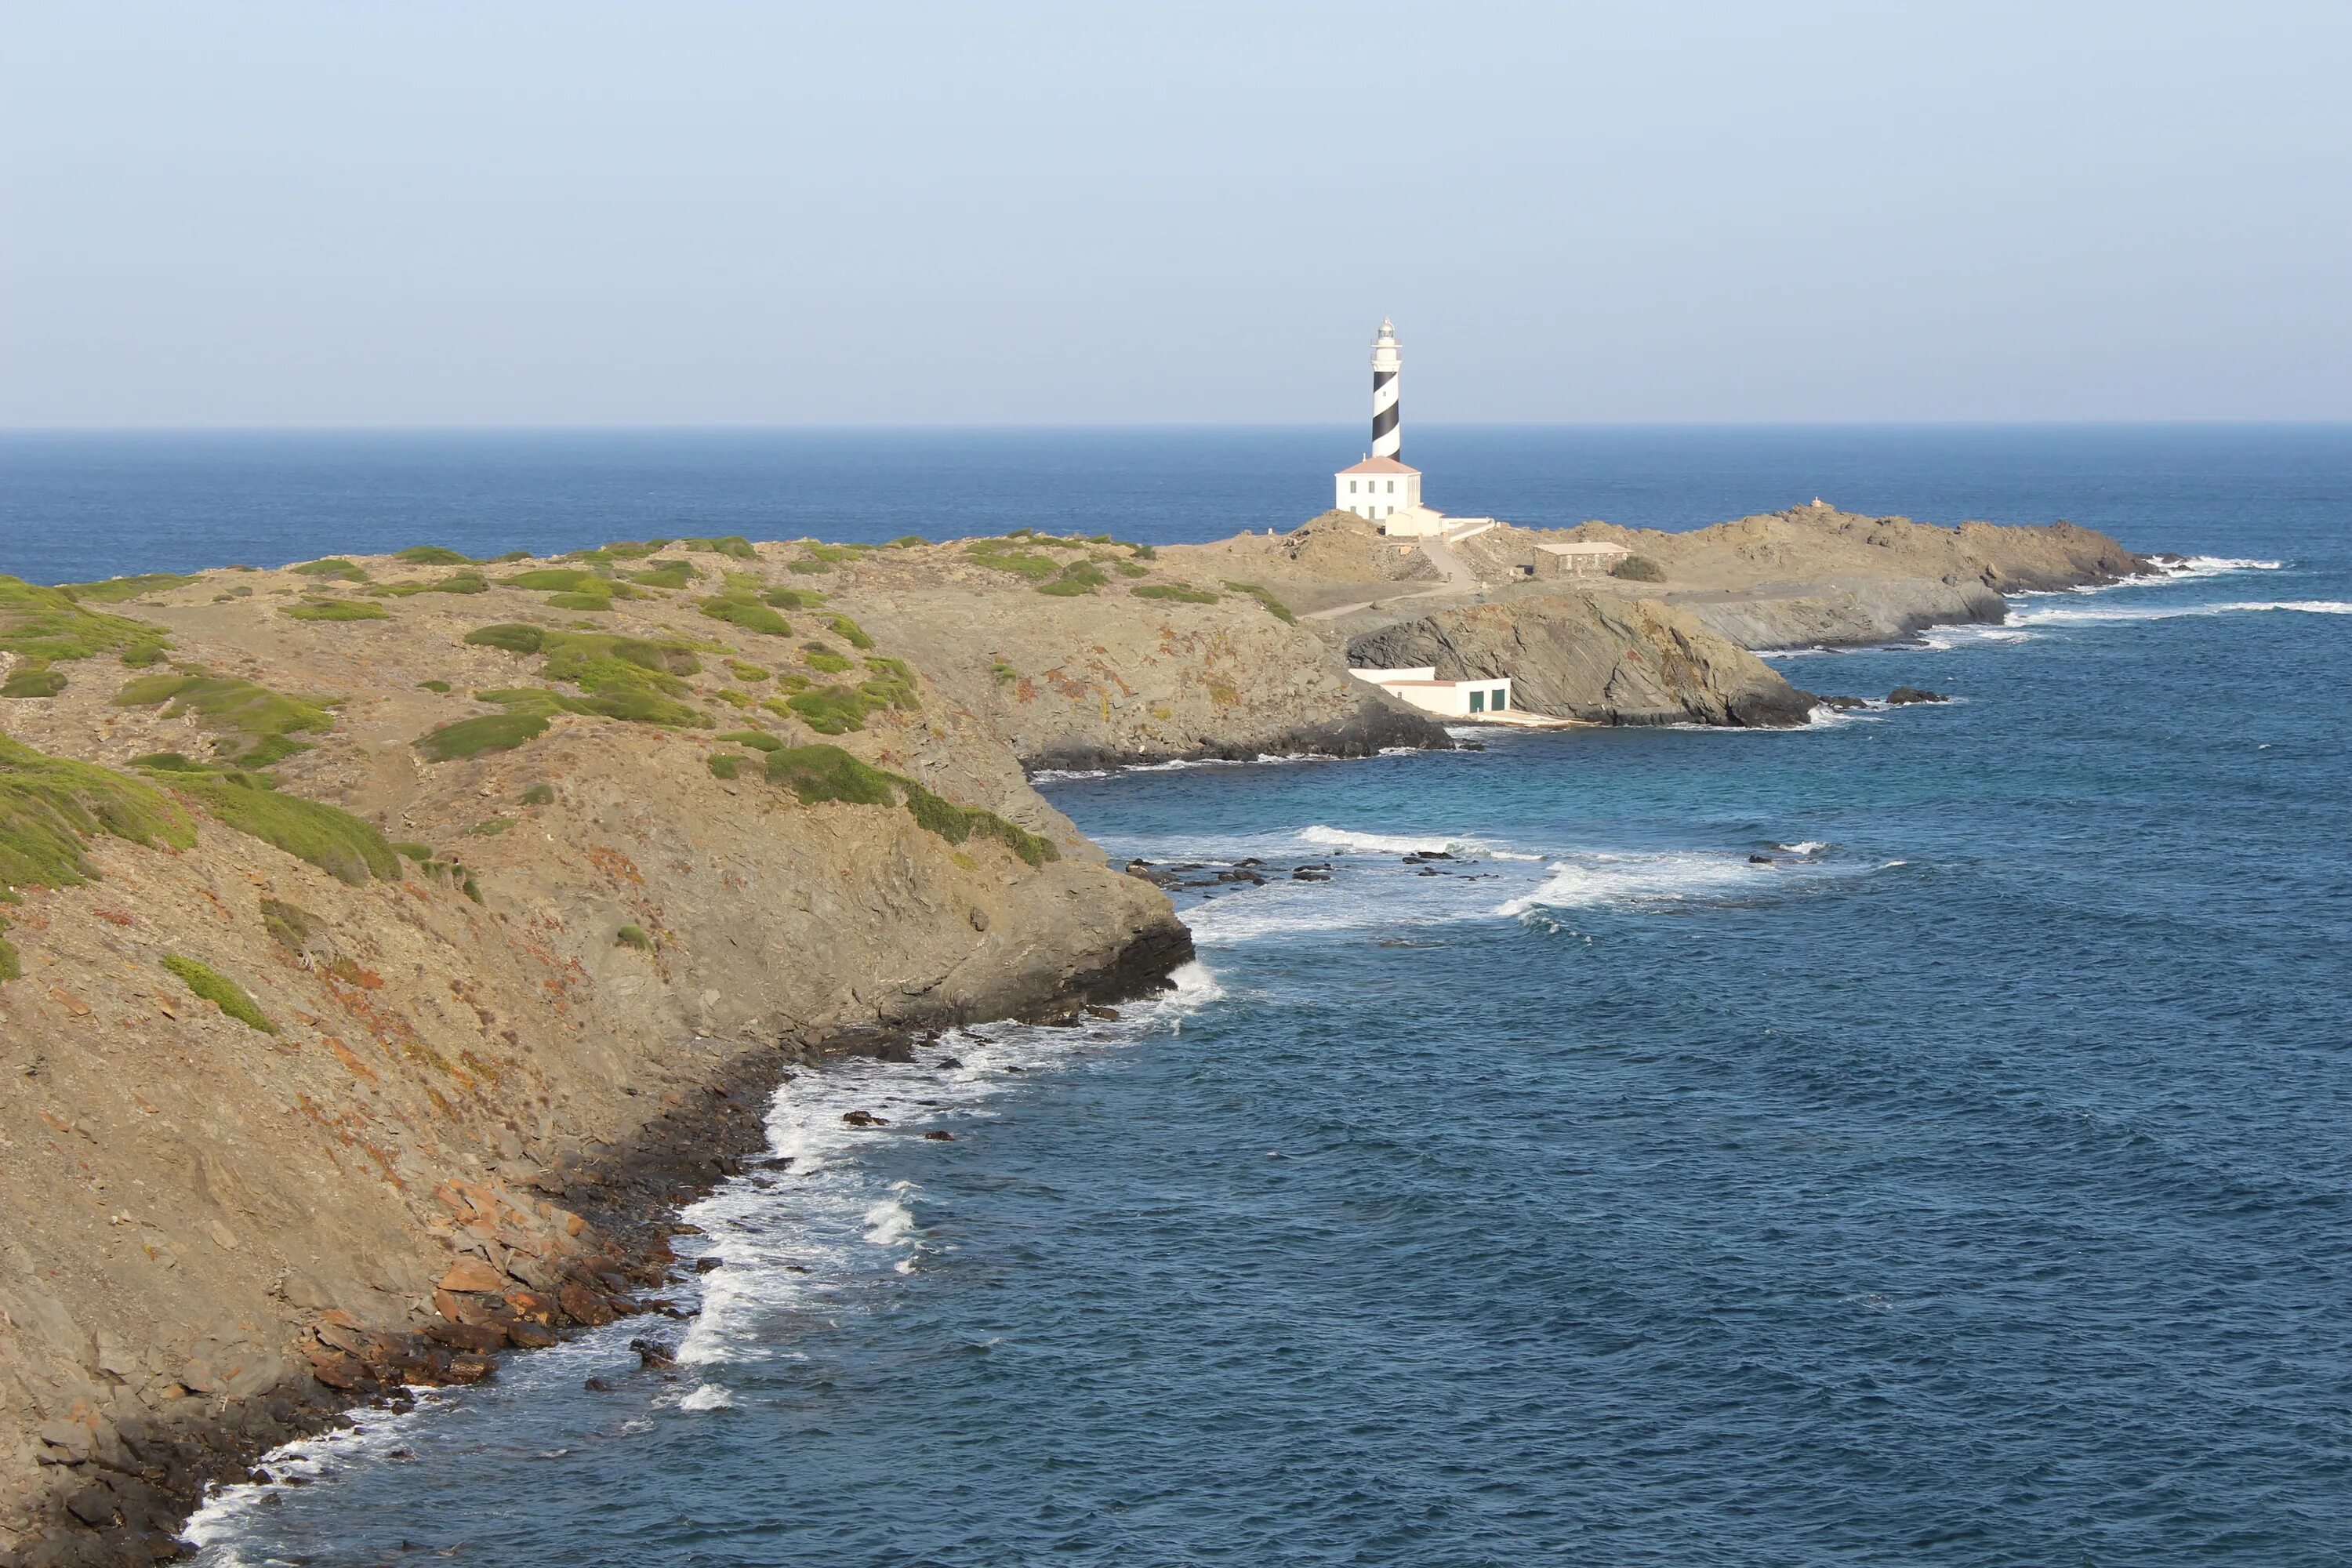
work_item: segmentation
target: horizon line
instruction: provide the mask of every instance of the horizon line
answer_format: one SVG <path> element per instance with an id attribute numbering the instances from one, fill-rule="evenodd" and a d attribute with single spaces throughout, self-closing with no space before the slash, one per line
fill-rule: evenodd
<path id="1" fill-rule="evenodd" d="M 0 437 L 34 437 L 426 435 L 579 435 L 992 433 L 1114 433 L 1170 431 L 1324 432 L 1358 428 L 1359 422 L 1310 421 L 1244 423 L 1189 421 L 1070 422 L 868 421 L 835 423 L 561 423 L 236 425 L 0 425 Z M 2156 418 L 1969 419 L 1417 420 L 1415 428 L 1444 430 L 1927 430 L 2284 428 L 2311 429 L 2352 427 L 2352 416 L 2272 417 L 2200 416 Z"/>

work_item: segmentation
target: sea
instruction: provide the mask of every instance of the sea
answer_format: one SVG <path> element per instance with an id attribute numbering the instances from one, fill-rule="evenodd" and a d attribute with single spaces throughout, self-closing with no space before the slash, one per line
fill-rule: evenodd
<path id="1" fill-rule="evenodd" d="M 1048 776 L 1040 789 L 1116 857 L 1266 874 L 1179 894 L 1200 952 L 1170 994 L 1075 1029 L 992 1025 L 952 1034 L 906 1064 L 852 1062 L 786 1083 L 768 1113 L 774 1165 L 728 1183 L 688 1211 L 677 1321 L 634 1319 L 269 1457 L 269 1483 L 221 1488 L 189 1528 L 199 1564 L 562 1563 L 892 1568 L 1610 1564 L 2345 1564 L 2352 1539 L 2352 427 L 1428 429 L 1412 435 L 1433 505 L 1522 521 L 1688 527 L 1812 500 L 1936 522 L 2075 521 L 2191 562 L 2162 580 L 2018 598 L 2008 621 L 1864 650 L 1774 655 L 1800 687 L 1873 698 L 1914 684 L 1949 701 L 1840 714 L 1799 731 L 1480 731 L 1484 750 Z M 1350 430 L 0 437 L 0 570 L 46 581 L 443 542 L 478 554 L 687 532 L 868 539 L 1042 527 L 1165 542 L 1300 521 L 1361 443 Z M 626 1342 L 652 1332 L 679 1364 L 648 1371 Z"/>

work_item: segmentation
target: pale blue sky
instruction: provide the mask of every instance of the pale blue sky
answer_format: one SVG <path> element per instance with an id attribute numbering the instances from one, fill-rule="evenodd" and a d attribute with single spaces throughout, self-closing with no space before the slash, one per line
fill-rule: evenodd
<path id="1" fill-rule="evenodd" d="M 37 4 L 8 0 L 0 21 L 0 426 L 1342 422 L 1362 415 L 1366 341 L 1384 312 L 1400 323 L 1409 421 L 2352 418 L 2352 5 L 2115 4 Z"/>

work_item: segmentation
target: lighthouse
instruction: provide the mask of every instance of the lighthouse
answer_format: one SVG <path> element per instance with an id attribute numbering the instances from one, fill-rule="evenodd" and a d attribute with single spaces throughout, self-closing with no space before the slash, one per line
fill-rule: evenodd
<path id="1" fill-rule="evenodd" d="M 1383 532 L 1434 531 L 1417 526 L 1422 519 L 1420 471 L 1402 462 L 1400 390 L 1401 352 L 1392 321 L 1384 320 L 1372 343 L 1372 408 L 1370 452 L 1364 460 L 1335 475 L 1335 508 L 1382 524 Z"/>
<path id="2" fill-rule="evenodd" d="M 1372 345 L 1372 411 L 1370 456 L 1402 461 L 1400 393 L 1401 350 L 1396 339 L 1392 321 L 1384 320 Z"/>

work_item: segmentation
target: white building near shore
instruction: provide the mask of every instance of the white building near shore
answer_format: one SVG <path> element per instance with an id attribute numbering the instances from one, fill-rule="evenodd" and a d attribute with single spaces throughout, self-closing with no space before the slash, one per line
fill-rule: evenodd
<path id="1" fill-rule="evenodd" d="M 1471 718 L 1512 710 L 1509 678 L 1481 678 L 1470 679 L 1438 680 L 1434 666 L 1384 668 L 1352 668 L 1349 673 L 1421 710 L 1445 718 Z"/>

